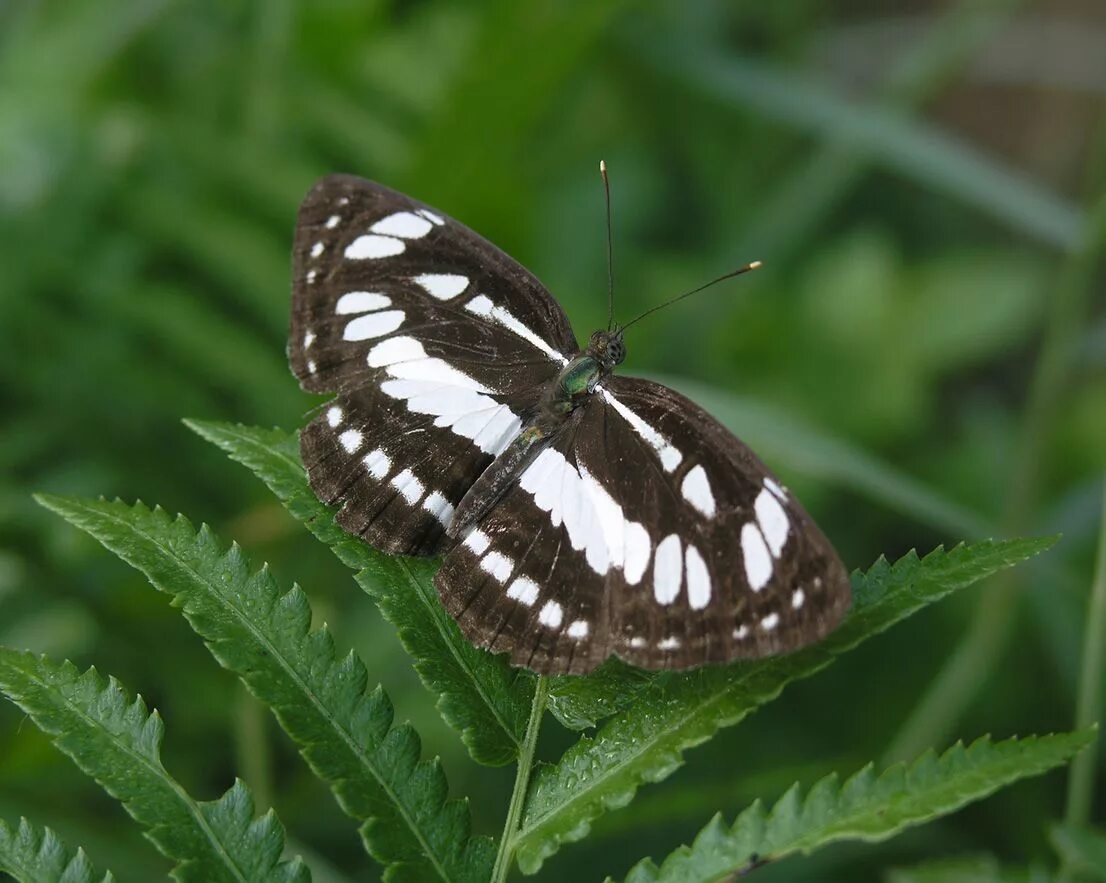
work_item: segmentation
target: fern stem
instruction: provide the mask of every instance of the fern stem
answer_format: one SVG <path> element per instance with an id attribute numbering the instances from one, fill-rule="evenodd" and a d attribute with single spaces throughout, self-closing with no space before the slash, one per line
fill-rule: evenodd
<path id="1" fill-rule="evenodd" d="M 234 709 L 233 731 L 237 764 L 242 773 L 242 778 L 250 785 L 257 806 L 264 809 L 274 805 L 273 796 L 272 761 L 267 729 L 268 713 L 266 707 L 240 684 L 238 688 Z"/>
<path id="2" fill-rule="evenodd" d="M 519 753 L 517 774 L 490 883 L 504 883 L 511 866 L 524 804 L 533 765 L 536 747 L 548 696 L 549 680 L 545 677 L 539 676 L 536 683 L 529 721 Z"/>
<path id="3" fill-rule="evenodd" d="M 1103 486 L 1103 506 L 1095 574 L 1092 584 L 1085 627 L 1082 663 L 1076 709 L 1076 727 L 1086 728 L 1101 720 L 1103 712 L 1103 669 L 1106 664 L 1106 480 Z M 1065 820 L 1069 825 L 1082 826 L 1089 822 L 1094 792 L 1097 754 L 1093 748 L 1077 755 L 1069 769 L 1067 801 Z"/>

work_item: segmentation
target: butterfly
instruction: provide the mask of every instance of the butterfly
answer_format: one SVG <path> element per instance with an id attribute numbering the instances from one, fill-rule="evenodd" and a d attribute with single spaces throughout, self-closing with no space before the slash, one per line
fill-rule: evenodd
<path id="1" fill-rule="evenodd" d="M 534 275 L 479 235 L 437 210 L 379 184 L 348 175 L 329 175 L 313 186 L 299 209 L 294 241 L 289 361 L 304 390 L 335 395 L 301 433 L 301 453 L 311 487 L 345 530 L 387 554 L 445 557 L 434 579 L 443 604 L 469 640 L 539 673 L 587 673 L 612 655 L 646 669 L 678 669 L 787 652 L 820 639 L 836 626 L 850 604 L 849 579 L 837 553 L 800 504 L 749 448 L 695 403 L 658 383 L 614 373 L 627 354 L 623 329 L 598 330 L 581 349 L 562 307 Z"/>

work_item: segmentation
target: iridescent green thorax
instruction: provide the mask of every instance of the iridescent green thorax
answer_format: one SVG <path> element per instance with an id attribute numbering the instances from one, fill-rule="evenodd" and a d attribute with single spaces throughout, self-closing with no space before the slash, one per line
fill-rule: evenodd
<path id="1" fill-rule="evenodd" d="M 567 364 L 552 385 L 546 399 L 547 412 L 555 417 L 563 417 L 580 405 L 626 356 L 621 330 L 611 331 L 598 330 L 592 334 L 586 349 Z"/>
<path id="2" fill-rule="evenodd" d="M 559 390 L 561 394 L 570 398 L 575 398 L 592 392 L 602 376 L 602 369 L 600 363 L 592 356 L 585 353 L 571 361 L 563 370 L 559 376 L 558 381 Z"/>

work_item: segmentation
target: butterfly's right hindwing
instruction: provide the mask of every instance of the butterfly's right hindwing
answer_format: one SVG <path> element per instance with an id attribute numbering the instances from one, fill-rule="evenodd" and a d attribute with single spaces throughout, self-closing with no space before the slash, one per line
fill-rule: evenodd
<path id="1" fill-rule="evenodd" d="M 543 673 L 587 673 L 612 654 L 647 669 L 679 669 L 788 652 L 824 637 L 840 620 L 850 603 L 849 577 L 832 546 L 796 500 L 749 449 L 701 408 L 659 384 L 635 378 L 609 377 L 592 398 L 572 415 L 561 434 L 522 471 L 516 484 L 447 557 L 435 580 L 446 606 L 472 641 L 493 650 L 510 652 L 512 661 Z"/>

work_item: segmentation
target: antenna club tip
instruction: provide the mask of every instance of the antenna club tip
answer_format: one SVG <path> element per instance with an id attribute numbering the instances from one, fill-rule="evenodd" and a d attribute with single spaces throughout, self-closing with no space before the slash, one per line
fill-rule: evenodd
<path id="1" fill-rule="evenodd" d="M 606 173 L 607 167 L 605 160 L 600 160 L 599 166 L 601 173 Z"/>
<path id="2" fill-rule="evenodd" d="M 763 265 L 762 261 L 758 260 L 751 262 L 747 265 L 749 270 L 753 270 L 761 268 Z"/>

